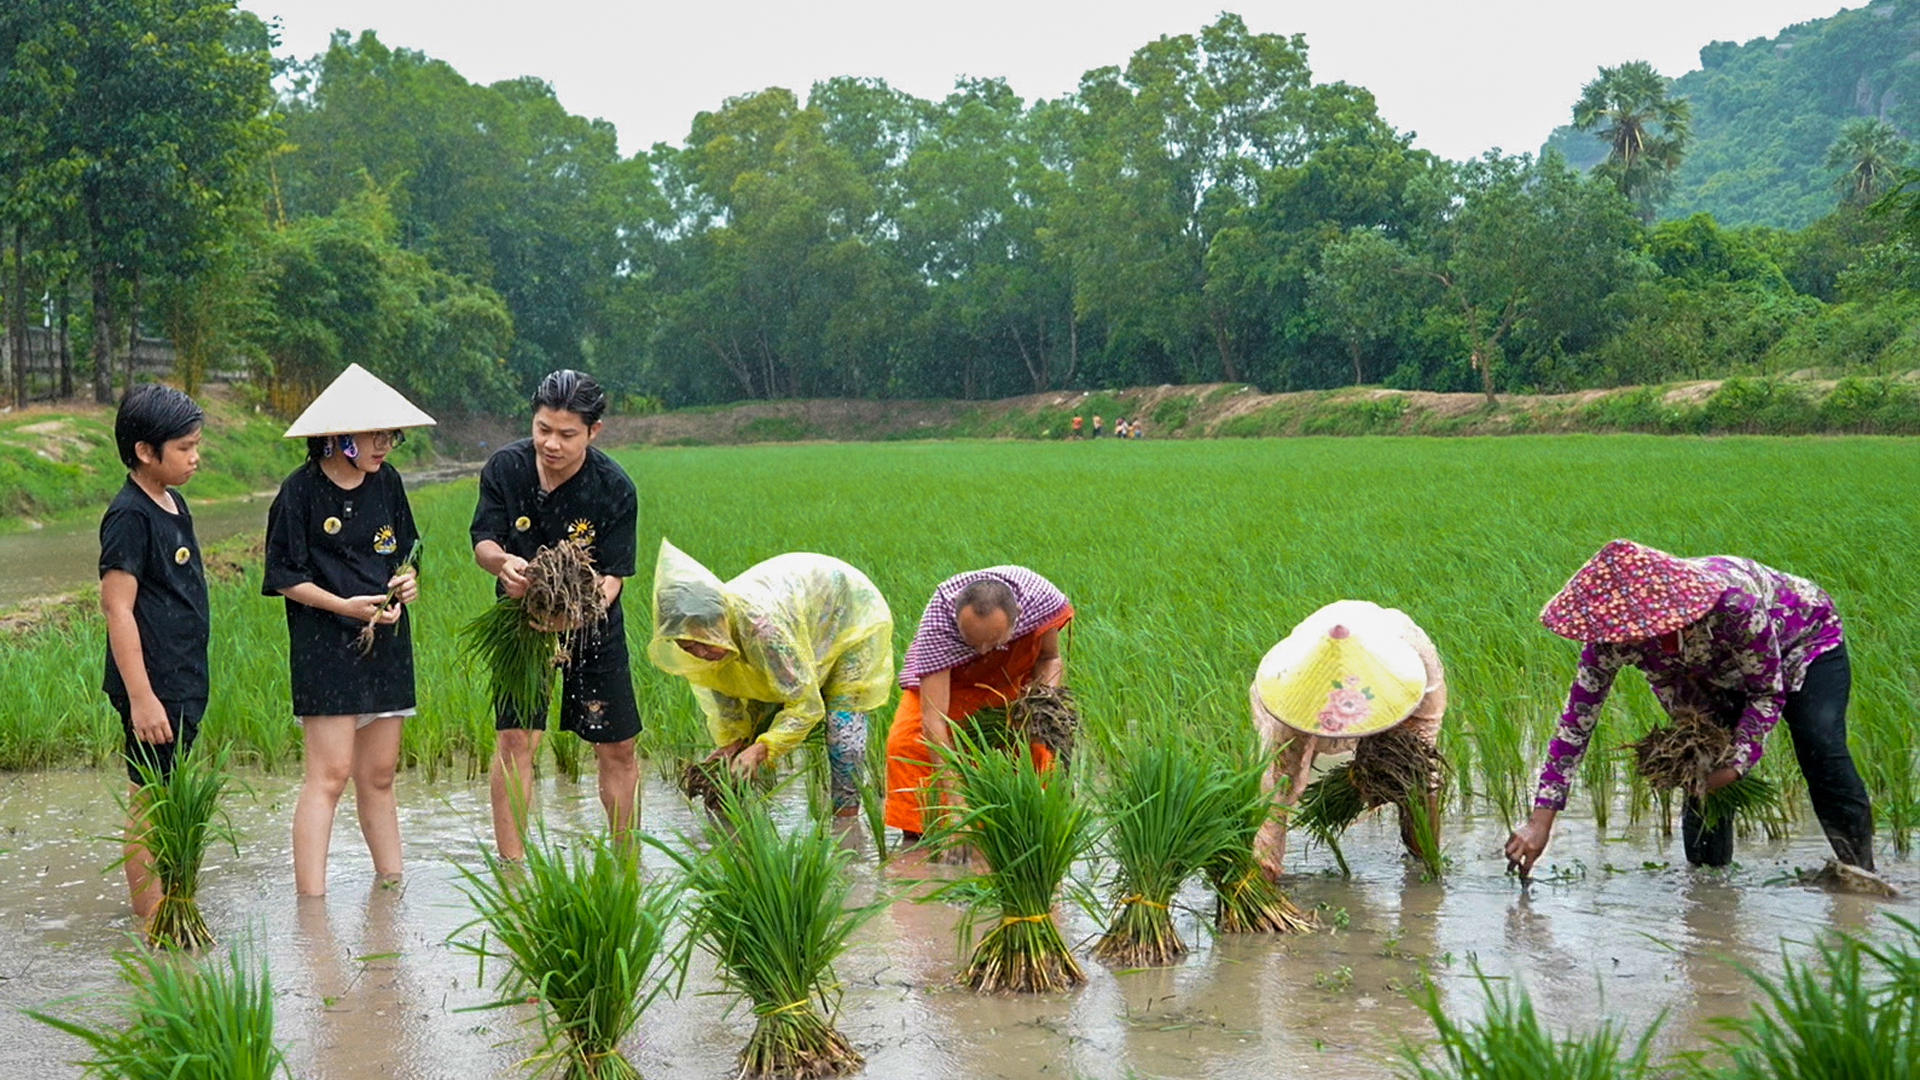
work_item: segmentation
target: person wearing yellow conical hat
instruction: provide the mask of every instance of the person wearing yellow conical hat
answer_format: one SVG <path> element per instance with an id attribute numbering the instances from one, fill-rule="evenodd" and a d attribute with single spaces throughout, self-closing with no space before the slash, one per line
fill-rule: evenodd
<path id="1" fill-rule="evenodd" d="M 1278 877 L 1286 845 L 1288 809 L 1300 799 L 1316 756 L 1351 751 L 1364 739 L 1403 724 L 1431 745 L 1437 738 L 1446 705 L 1445 672 L 1430 637 L 1404 612 L 1364 601 L 1343 600 L 1324 606 L 1303 620 L 1264 656 L 1249 691 L 1253 723 L 1268 751 L 1279 748 L 1267 781 L 1274 805 L 1255 839 L 1255 859 L 1269 877 Z M 1419 855 L 1406 810 L 1401 808 L 1401 833 L 1410 853 Z M 1427 818 L 1438 832 L 1438 791 L 1427 793 Z"/>
<path id="2" fill-rule="evenodd" d="M 306 439 L 307 460 L 284 481 L 269 511 L 262 592 L 285 598 L 293 713 L 303 726 L 304 778 L 295 806 L 292 836 L 296 891 L 305 896 L 325 893 L 328 848 L 337 803 L 349 778 L 354 783 L 356 812 L 378 877 L 391 880 L 401 873 L 402 854 L 393 784 L 404 717 L 415 714 L 414 666 L 407 606 L 418 597 L 414 546 L 419 538 L 401 476 L 385 459 L 405 438 L 405 429 L 436 423 L 397 391 L 355 363 L 348 366 L 288 428 L 286 437 Z"/>

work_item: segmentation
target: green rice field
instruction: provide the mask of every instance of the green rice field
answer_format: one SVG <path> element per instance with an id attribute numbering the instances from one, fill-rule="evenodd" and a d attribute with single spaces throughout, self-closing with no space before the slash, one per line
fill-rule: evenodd
<path id="1" fill-rule="evenodd" d="M 1623 535 L 1681 554 L 1740 553 L 1813 579 L 1833 593 L 1846 621 L 1855 677 L 1849 736 L 1873 794 L 1883 839 L 1903 846 L 1920 818 L 1915 700 L 1920 694 L 1920 443 L 1890 438 L 1574 436 L 1505 438 L 1315 438 L 1169 442 L 828 444 L 615 450 L 641 492 L 641 568 L 626 596 L 648 752 L 663 761 L 698 748 L 705 736 L 686 690 L 644 664 L 651 556 L 663 535 L 725 577 L 785 550 L 831 553 L 865 570 L 889 598 L 902 651 L 932 586 L 953 572 L 1006 561 L 1029 565 L 1062 586 L 1079 612 L 1068 642 L 1068 677 L 1093 725 L 1246 725 L 1246 685 L 1260 656 L 1303 615 L 1331 600 L 1354 596 L 1405 609 L 1433 635 L 1449 672 L 1450 707 L 1440 745 L 1455 768 L 1451 808 L 1512 819 L 1530 802 L 1532 775 L 1551 731 L 1578 649 L 1537 624 L 1539 605 L 1604 540 Z M 476 488 L 471 479 L 418 492 L 414 507 L 427 543 L 421 600 L 414 606 L 421 714 L 405 726 L 407 764 L 430 775 L 482 769 L 492 736 L 483 678 L 457 657 L 457 629 L 489 602 L 491 580 L 471 563 L 466 528 Z M 0 672 L 0 770 L 110 761 L 120 742 L 117 719 L 98 690 L 105 633 L 90 610 L 13 636 Z M 257 557 L 240 555 L 241 569 L 214 585 L 213 694 L 202 737 L 267 770 L 297 769 L 299 730 L 288 713 L 282 601 L 259 596 Z M 1590 753 L 1574 800 L 1600 819 L 1641 820 L 1653 807 L 1612 753 Z M 1644 731 L 1656 713 L 1642 680 L 1623 678 L 1594 746 L 1615 748 Z M 1784 729 L 1773 734 L 1762 768 L 1806 812 Z"/>

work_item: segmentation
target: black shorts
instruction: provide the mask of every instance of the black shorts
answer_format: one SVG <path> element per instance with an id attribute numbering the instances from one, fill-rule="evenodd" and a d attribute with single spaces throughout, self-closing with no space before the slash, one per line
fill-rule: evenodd
<path id="1" fill-rule="evenodd" d="M 130 699 L 110 695 L 110 702 L 121 718 L 123 727 L 123 754 L 129 780 L 136 785 L 142 780 L 135 762 L 143 763 L 163 777 L 170 776 L 178 756 L 190 751 L 197 736 L 199 724 L 207 705 L 204 699 L 162 703 L 172 728 L 173 741 L 166 743 L 146 743 L 135 736 L 131 716 Z"/>
<path id="2" fill-rule="evenodd" d="M 616 743 L 637 737 L 642 726 L 633 689 L 624 640 L 614 648 L 590 652 L 562 667 L 560 727 L 594 743 Z M 546 730 L 547 708 L 529 716 L 511 708 L 505 701 L 495 700 L 495 730 Z"/>

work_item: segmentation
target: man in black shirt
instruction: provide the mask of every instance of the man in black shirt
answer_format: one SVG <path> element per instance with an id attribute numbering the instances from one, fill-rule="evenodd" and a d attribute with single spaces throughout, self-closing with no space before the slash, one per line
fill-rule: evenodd
<path id="1" fill-rule="evenodd" d="M 600 797 L 616 837 L 636 825 L 638 770 L 633 743 L 641 725 L 631 681 L 621 602 L 623 580 L 634 573 L 638 496 L 620 465 L 590 445 L 601 428 L 606 396 L 591 376 L 565 369 L 546 376 L 533 395 L 532 437 L 503 446 L 490 457 L 481 474 L 479 499 L 470 529 L 477 564 L 498 578 L 497 592 L 518 598 L 526 592 L 526 564 L 541 548 L 570 540 L 586 546 L 597 572 L 606 618 L 582 629 L 562 672 L 561 726 L 594 745 Z M 522 856 L 527 809 L 531 800 L 532 760 L 546 722 L 545 711 L 529 716 L 496 699 L 496 749 L 490 783 L 496 845 L 503 858 L 516 859 Z"/>

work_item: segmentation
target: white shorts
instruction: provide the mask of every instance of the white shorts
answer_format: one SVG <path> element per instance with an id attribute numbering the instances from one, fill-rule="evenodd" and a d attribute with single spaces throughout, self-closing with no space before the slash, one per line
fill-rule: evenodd
<path id="1" fill-rule="evenodd" d="M 377 720 L 390 717 L 405 718 L 415 716 L 418 709 L 411 708 L 403 710 L 374 713 L 362 713 L 354 716 L 354 725 L 356 731 L 364 728 Z M 297 723 L 302 723 L 309 718 L 296 716 L 293 720 Z"/>

